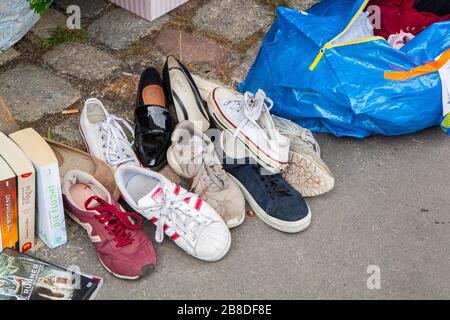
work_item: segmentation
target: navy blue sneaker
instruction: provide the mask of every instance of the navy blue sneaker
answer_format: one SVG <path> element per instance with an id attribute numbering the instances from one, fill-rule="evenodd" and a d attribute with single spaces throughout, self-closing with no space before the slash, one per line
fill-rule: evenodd
<path id="1" fill-rule="evenodd" d="M 311 213 L 309 207 L 301 194 L 297 191 L 279 174 L 263 174 L 261 167 L 254 164 L 226 164 L 231 161 L 225 161 L 224 168 L 234 179 L 242 191 L 247 201 L 253 210 L 265 223 L 278 230 L 289 233 L 296 233 L 305 229 L 310 225 L 311 219 Z"/>

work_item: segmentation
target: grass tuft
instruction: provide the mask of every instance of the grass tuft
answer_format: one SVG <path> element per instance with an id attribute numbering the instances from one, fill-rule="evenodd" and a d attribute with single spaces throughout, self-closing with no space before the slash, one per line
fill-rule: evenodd
<path id="1" fill-rule="evenodd" d="M 52 2 L 52 0 L 27 0 L 29 3 L 30 8 L 36 12 L 37 14 L 42 16 L 44 12 L 48 9 Z"/>
<path id="2" fill-rule="evenodd" d="M 61 27 L 57 27 L 51 33 L 50 37 L 41 40 L 40 44 L 40 48 L 44 50 L 48 50 L 54 47 L 59 44 L 66 42 L 79 41 L 84 41 L 87 37 L 85 33 L 80 30 L 72 30 Z"/>

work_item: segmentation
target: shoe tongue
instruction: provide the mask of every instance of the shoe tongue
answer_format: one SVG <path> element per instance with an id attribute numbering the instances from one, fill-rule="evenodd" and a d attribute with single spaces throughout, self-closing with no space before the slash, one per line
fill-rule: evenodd
<path id="1" fill-rule="evenodd" d="M 198 167 L 202 162 L 202 158 L 203 158 L 202 154 L 207 147 L 206 145 L 200 137 L 194 136 L 189 142 L 188 144 L 182 145 L 180 146 L 182 151 L 178 153 L 178 160 L 184 167 L 185 172 L 188 176 L 193 178 L 199 168 Z"/>
<path id="2" fill-rule="evenodd" d="M 138 206 L 142 208 L 147 208 L 156 205 L 160 204 L 163 200 L 163 195 L 164 197 L 163 190 L 161 184 L 158 184 L 157 186 L 153 188 L 150 192 L 141 198 L 138 202 Z"/>
<path id="3" fill-rule="evenodd" d="M 189 141 L 189 145 L 185 146 L 192 152 L 192 156 L 196 156 L 202 154 L 204 149 L 206 148 L 206 144 L 204 142 L 201 137 L 195 136 Z"/>

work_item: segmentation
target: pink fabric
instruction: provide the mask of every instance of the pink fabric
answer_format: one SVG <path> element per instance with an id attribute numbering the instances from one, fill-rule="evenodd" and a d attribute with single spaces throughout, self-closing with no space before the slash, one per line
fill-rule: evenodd
<path id="1" fill-rule="evenodd" d="M 412 40 L 415 36 L 414 35 L 410 33 L 406 33 L 401 30 L 400 33 L 396 34 L 390 35 L 387 41 L 392 48 L 398 49 L 402 48 L 405 44 Z"/>

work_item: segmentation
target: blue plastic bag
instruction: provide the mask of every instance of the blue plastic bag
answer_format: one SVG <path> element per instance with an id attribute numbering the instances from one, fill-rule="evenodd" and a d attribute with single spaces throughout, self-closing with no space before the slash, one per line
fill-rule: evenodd
<path id="1" fill-rule="evenodd" d="M 248 91 L 254 92 L 261 87 L 275 103 L 272 112 L 276 115 L 290 119 L 315 132 L 331 133 L 337 136 L 348 136 L 363 138 L 376 133 L 386 135 L 402 135 L 438 125 L 442 114 L 442 93 L 440 77 L 438 71 L 400 81 L 385 79 L 385 72 L 407 71 L 435 60 L 440 55 L 450 47 L 450 21 L 434 24 L 422 32 L 400 50 L 393 49 L 382 37 L 371 37 L 349 42 L 339 43 L 339 39 L 357 19 L 366 6 L 368 1 L 362 0 L 323 0 L 305 13 L 282 7 L 278 7 L 276 20 L 263 41 L 259 54 L 246 79 L 238 88 L 241 92 Z"/>

